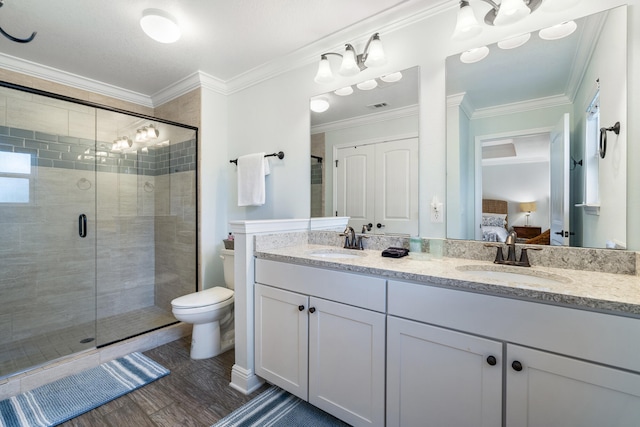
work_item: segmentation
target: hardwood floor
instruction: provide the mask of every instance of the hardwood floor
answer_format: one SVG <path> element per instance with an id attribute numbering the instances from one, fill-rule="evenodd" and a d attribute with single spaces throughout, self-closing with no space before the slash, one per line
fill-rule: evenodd
<path id="1" fill-rule="evenodd" d="M 234 354 L 232 350 L 214 358 L 202 360 L 193 360 L 189 358 L 190 336 L 143 353 L 170 370 L 170 374 L 156 381 L 60 425 L 66 427 L 91 426 L 127 427 L 182 426 L 191 427 L 210 426 L 267 388 L 267 384 L 249 396 L 247 396 L 229 387 L 231 369 L 234 362 Z"/>

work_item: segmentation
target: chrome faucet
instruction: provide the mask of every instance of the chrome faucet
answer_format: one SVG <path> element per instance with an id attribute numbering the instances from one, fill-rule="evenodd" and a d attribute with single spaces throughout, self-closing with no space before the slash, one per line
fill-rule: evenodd
<path id="1" fill-rule="evenodd" d="M 363 250 L 363 245 L 362 238 L 368 238 L 368 236 L 364 235 L 357 236 L 355 231 L 352 226 L 347 226 L 343 233 L 340 234 L 340 236 L 345 236 L 345 240 L 344 249 L 358 249 Z"/>
<path id="2" fill-rule="evenodd" d="M 487 247 L 496 247 L 497 249 L 495 258 L 493 262 L 496 264 L 511 265 L 516 266 L 531 267 L 528 257 L 527 250 L 543 250 L 539 247 L 521 247 L 520 258 L 517 262 L 516 259 L 516 243 L 517 235 L 515 231 L 511 231 L 505 240 L 505 244 L 508 248 L 507 258 L 505 261 L 502 250 L 502 245 L 490 243 L 484 245 Z"/>

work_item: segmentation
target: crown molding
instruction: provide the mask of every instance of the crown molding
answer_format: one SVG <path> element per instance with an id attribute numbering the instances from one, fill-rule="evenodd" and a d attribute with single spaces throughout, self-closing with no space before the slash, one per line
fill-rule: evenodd
<path id="1" fill-rule="evenodd" d="M 399 108 L 382 112 L 377 112 L 354 118 L 336 121 L 314 126 L 311 127 L 311 134 L 315 134 L 345 129 L 360 126 L 364 126 L 385 121 L 419 115 L 419 105 L 413 105 L 407 107 Z"/>
<path id="2" fill-rule="evenodd" d="M 506 115 L 553 107 L 572 104 L 572 100 L 566 95 L 556 95 L 558 96 L 553 96 L 501 105 L 494 107 L 481 108 L 477 109 L 471 114 L 470 118 L 473 119 L 485 118 Z"/>
<path id="3" fill-rule="evenodd" d="M 194 73 L 149 96 L 53 68 L 0 53 L 0 67 L 12 71 L 129 102 L 152 108 L 176 98 L 198 87 L 205 87 L 224 95 L 230 95 L 295 69 L 315 63 L 323 52 L 341 50 L 346 40 L 355 45 L 365 44 L 370 36 L 373 28 L 378 32 L 388 34 L 440 13 L 453 7 L 450 0 L 442 0 L 432 6 L 428 0 L 409 0 L 377 15 L 328 36 L 288 54 L 273 60 L 225 81 L 200 71 Z"/>
<path id="4" fill-rule="evenodd" d="M 153 108 L 153 103 L 149 96 L 136 92 L 124 89 L 108 84 L 50 67 L 1 53 L 0 54 L 0 67 L 10 71 L 68 86 L 87 91 L 148 107 Z"/>

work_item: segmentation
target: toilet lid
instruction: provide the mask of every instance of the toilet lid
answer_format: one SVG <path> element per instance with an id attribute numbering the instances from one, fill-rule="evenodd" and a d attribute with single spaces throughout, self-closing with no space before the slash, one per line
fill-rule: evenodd
<path id="1" fill-rule="evenodd" d="M 194 307 L 200 307 L 217 304 L 227 300 L 233 296 L 234 292 L 230 289 L 223 287 L 214 287 L 202 291 L 193 293 L 176 298 L 171 302 L 172 306 L 185 308 Z"/>

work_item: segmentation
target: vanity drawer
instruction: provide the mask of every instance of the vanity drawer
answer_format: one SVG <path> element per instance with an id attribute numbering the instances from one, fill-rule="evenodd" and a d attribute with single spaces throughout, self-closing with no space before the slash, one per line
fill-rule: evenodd
<path id="1" fill-rule="evenodd" d="M 256 259 L 255 266 L 255 282 L 291 291 L 318 297 L 380 312 L 386 312 L 386 280 L 382 278 L 300 265 L 268 260 Z"/>
<path id="2" fill-rule="evenodd" d="M 449 289 L 423 284 L 395 281 L 388 281 L 388 314 L 507 342 L 524 345 L 634 371 L 640 373 L 640 319 L 612 315 L 539 303 Z"/>

